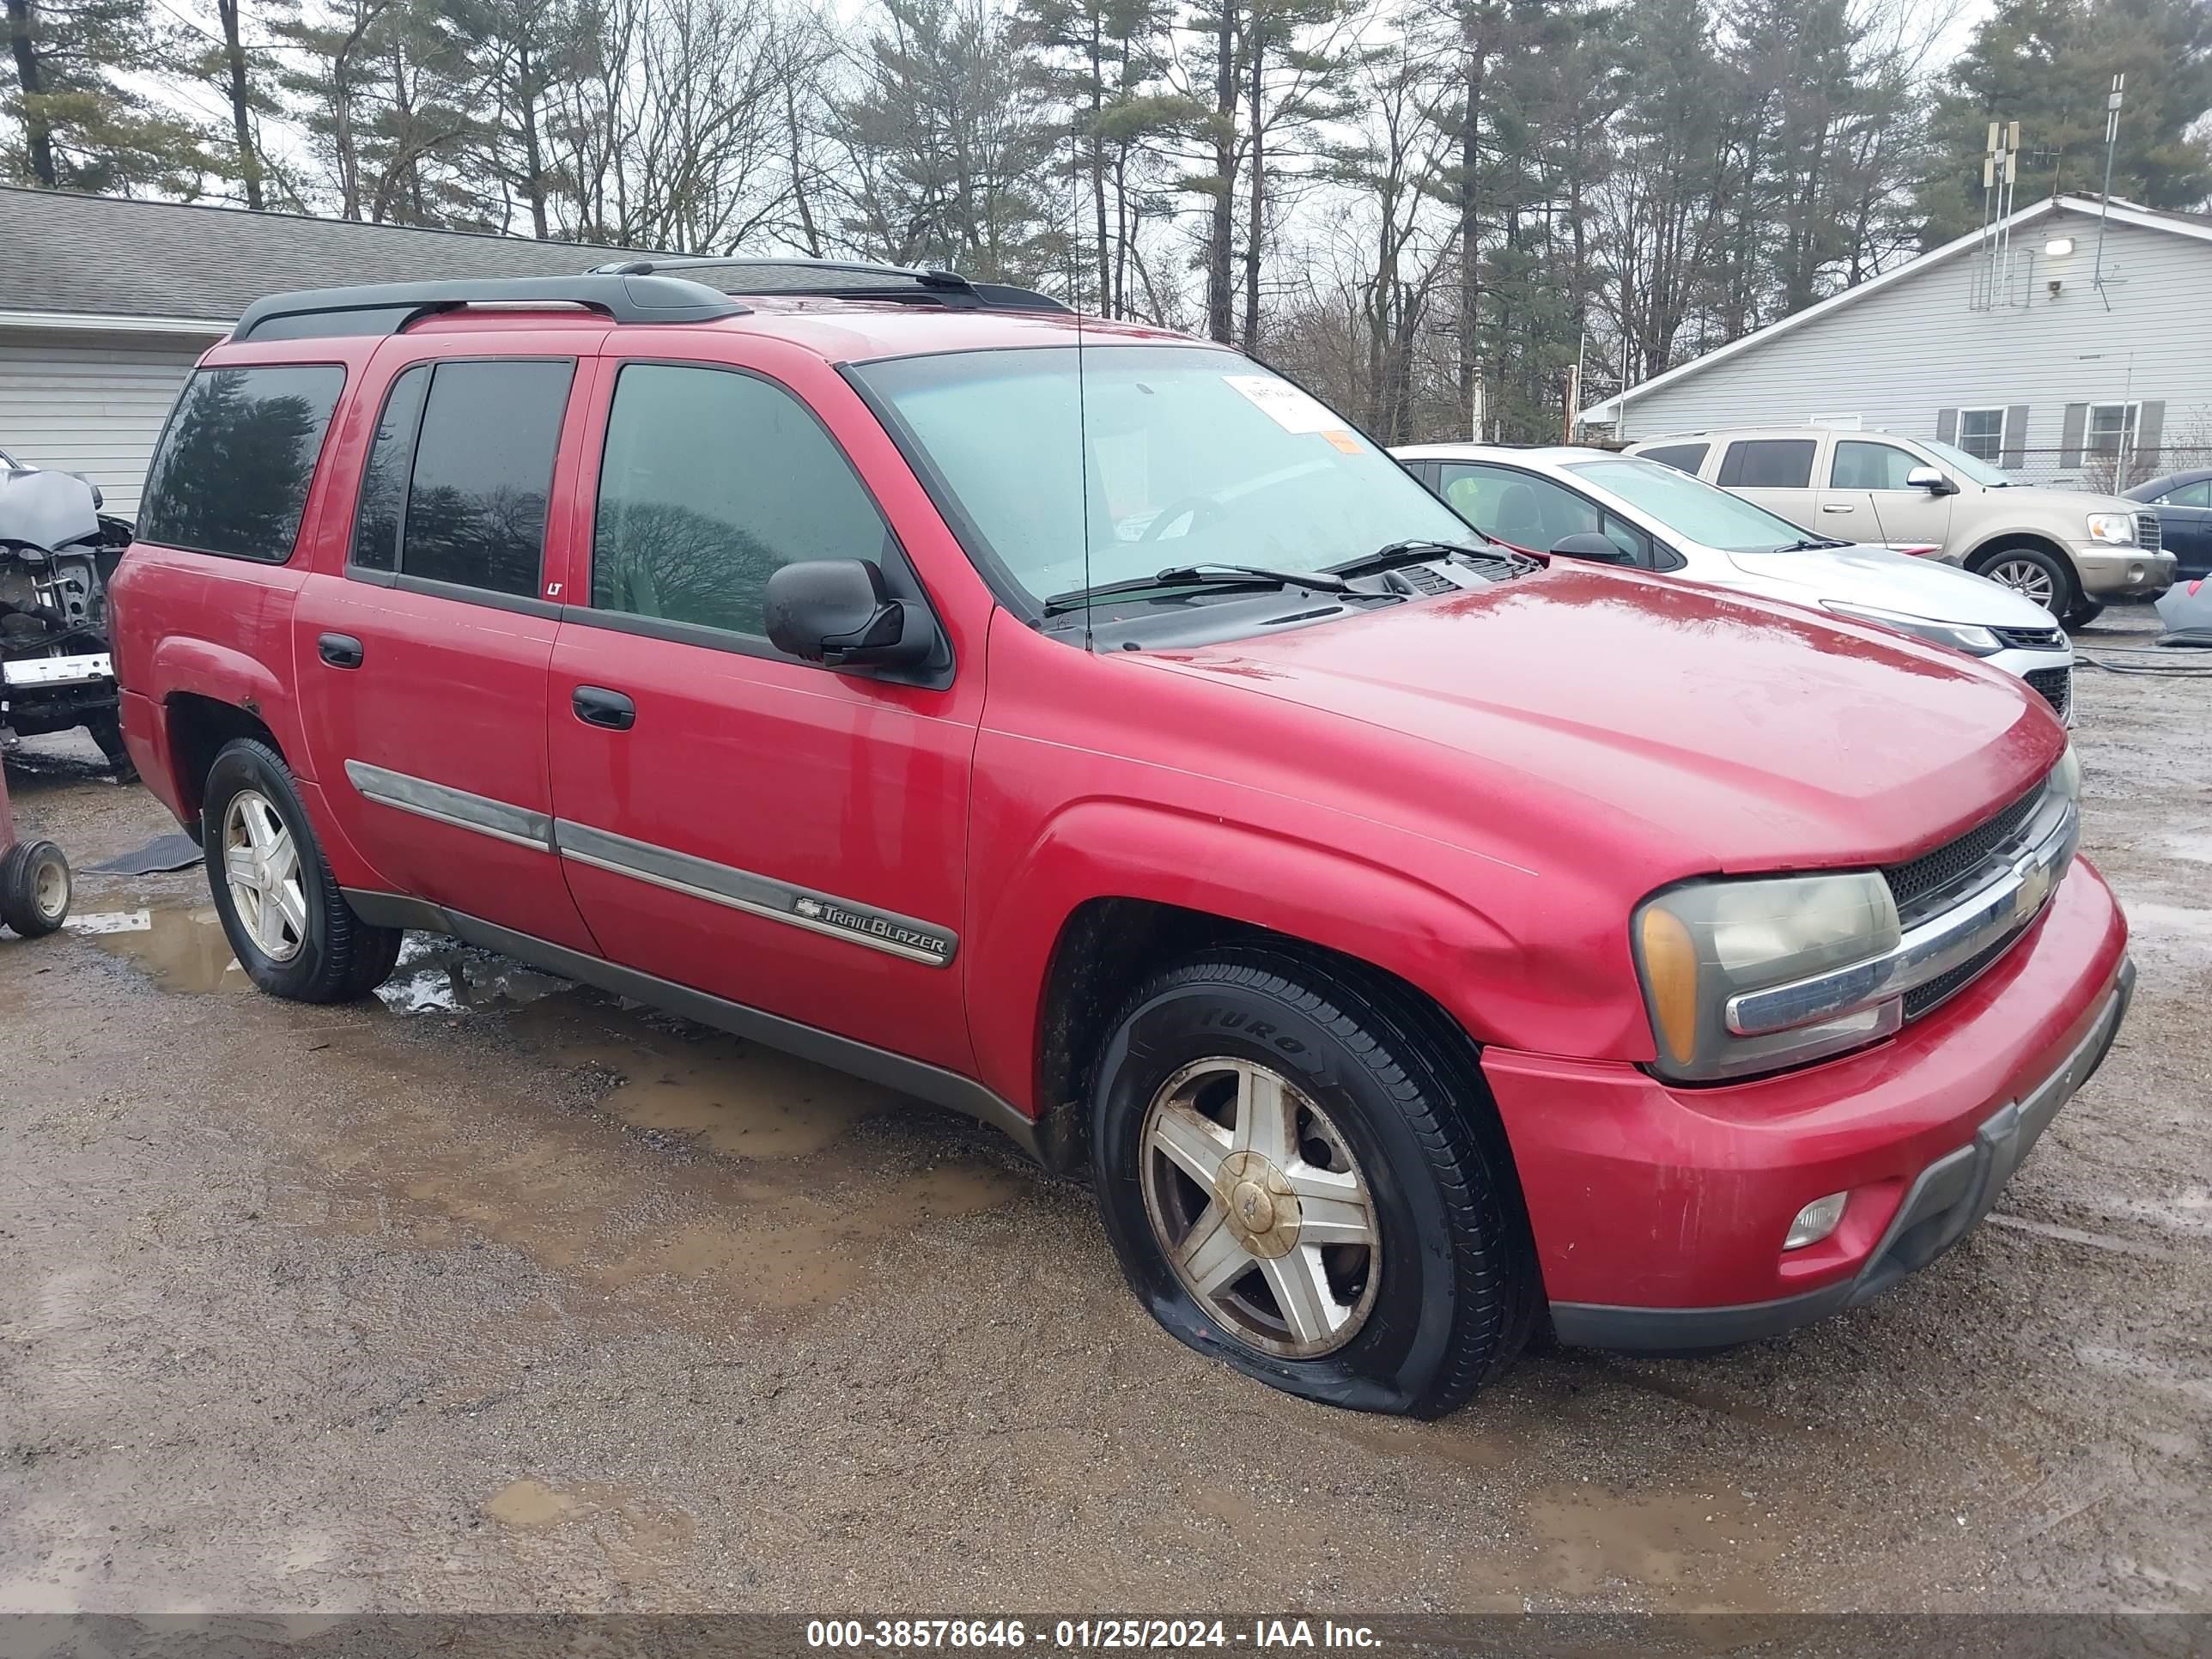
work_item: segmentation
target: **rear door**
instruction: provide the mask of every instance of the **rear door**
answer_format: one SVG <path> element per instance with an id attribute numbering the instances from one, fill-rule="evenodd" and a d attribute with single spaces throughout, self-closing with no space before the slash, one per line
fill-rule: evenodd
<path id="1" fill-rule="evenodd" d="M 1869 504 L 1877 529 L 1854 535 L 1855 539 L 1944 547 L 1949 535 L 1954 496 L 1914 487 L 1906 481 L 1912 470 L 1933 464 L 1895 444 L 1869 438 L 1838 438 L 1831 466 L 1832 483 L 1852 489 L 1854 501 L 1862 497 Z"/>
<path id="2" fill-rule="evenodd" d="M 1819 490 L 1814 481 L 1822 440 L 1811 434 L 1802 436 L 1738 438 L 1726 442 L 1714 481 L 1813 533 L 1828 533 L 1817 528 Z"/>
<path id="3" fill-rule="evenodd" d="M 570 539 L 569 605 L 555 647 L 547 729 L 557 836 L 575 898 L 610 960 L 740 1004 L 956 1071 L 974 1071 L 957 958 L 964 910 L 968 799 L 981 695 L 980 629 L 969 659 L 906 680 L 840 672 L 781 655 L 766 640 L 762 604 L 769 574 L 794 560 L 874 560 L 899 597 L 927 599 L 861 470 L 902 466 L 873 418 L 832 369 L 775 343 L 718 332 L 653 343 L 629 333 L 611 339 L 596 402 L 591 507 L 580 503 Z M 872 451 L 859 464 L 817 410 L 825 408 Z"/>
<path id="4" fill-rule="evenodd" d="M 572 483 L 557 464 L 581 441 L 578 343 L 597 338 L 569 331 L 540 352 L 514 331 L 458 342 L 451 333 L 398 337 L 374 362 L 359 408 L 374 428 L 354 434 L 349 453 L 366 457 L 342 568 L 309 578 L 295 608 L 295 658 L 330 809 L 358 852 L 398 890 L 575 950 L 592 946 L 550 844 L 551 797 L 543 732 L 549 668 L 559 606 L 540 591 L 546 522 Z"/>

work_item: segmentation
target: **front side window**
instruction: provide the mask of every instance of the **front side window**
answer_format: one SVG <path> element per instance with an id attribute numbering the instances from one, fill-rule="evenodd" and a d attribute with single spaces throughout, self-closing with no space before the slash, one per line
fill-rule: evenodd
<path id="1" fill-rule="evenodd" d="M 1304 573 L 1358 558 L 1401 539 L 1474 543 L 1467 526 L 1390 458 L 1300 389 L 1233 352 L 1198 347 L 1104 345 L 971 352 L 883 361 L 856 371 L 963 526 L 970 550 L 1038 601 L 1093 584 L 1151 575 L 1168 567 L 1221 562 Z"/>
<path id="2" fill-rule="evenodd" d="M 1639 458 L 1622 456 L 1568 464 L 1568 469 L 1601 491 L 1621 501 L 1685 540 L 1731 553 L 1765 552 L 1801 544 L 1808 539 L 1804 531 L 1739 495 Z"/>
<path id="3" fill-rule="evenodd" d="M 2164 504 L 2179 507 L 2203 508 L 2212 507 L 2212 478 L 2185 485 L 2168 492 L 2160 499 Z"/>
<path id="4" fill-rule="evenodd" d="M 1959 411 L 1957 435 L 1959 447 L 1978 459 L 1993 464 L 2000 461 L 2005 437 L 2005 410 L 2001 408 L 1962 409 Z"/>
<path id="5" fill-rule="evenodd" d="M 2140 405 L 2133 403 L 2090 404 L 2087 412 L 2086 451 L 2090 454 L 2116 458 L 2134 452 L 2136 419 Z"/>
<path id="6" fill-rule="evenodd" d="M 276 563 L 288 560 L 294 551 L 313 475 L 345 374 L 337 365 L 284 365 L 204 369 L 195 373 L 183 391 L 149 473 L 137 532 L 149 543 Z"/>
<path id="7" fill-rule="evenodd" d="M 1672 467 L 1693 476 L 1700 471 L 1710 447 L 1704 443 L 1659 446 L 1639 452 L 1642 458 Z"/>
<path id="8" fill-rule="evenodd" d="M 1817 441 L 1811 439 L 1746 440 L 1732 442 L 1724 457 L 1717 483 L 1724 488 L 1803 489 L 1810 486 Z"/>
<path id="9" fill-rule="evenodd" d="M 596 608 L 762 637 L 765 584 L 775 568 L 795 561 L 882 558 L 889 534 L 884 523 L 849 462 L 800 399 L 780 386 L 748 374 L 708 368 L 634 362 L 621 370 L 610 416 L 598 495 L 590 602 Z"/>
<path id="10" fill-rule="evenodd" d="M 1548 552 L 1571 535 L 1601 534 L 1639 562 L 1650 563 L 1649 538 L 1581 495 L 1551 480 L 1511 468 L 1474 463 L 1445 463 L 1442 469 L 1444 497 L 1458 514 L 1489 537 L 1526 552 Z"/>
<path id="11" fill-rule="evenodd" d="M 1831 469 L 1831 486 L 1835 489 L 1870 491 L 1903 491 L 1910 489 L 1909 473 L 1924 464 L 1917 457 L 1893 445 L 1856 440 L 1837 441 Z"/>

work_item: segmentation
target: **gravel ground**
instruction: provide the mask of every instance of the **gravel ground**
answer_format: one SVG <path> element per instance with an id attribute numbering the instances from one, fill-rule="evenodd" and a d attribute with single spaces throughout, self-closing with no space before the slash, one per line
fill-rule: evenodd
<path id="1" fill-rule="evenodd" d="M 2212 1166 L 2204 1108 L 2212 1093 L 2212 684 L 2083 672 L 2079 684 L 2089 848 L 2128 903 L 2142 975 L 2134 1012 L 2105 1069 L 2046 1136 L 1987 1224 L 1944 1261 L 1869 1308 L 1791 1337 L 1696 1361 L 1543 1354 L 1446 1422 L 1396 1424 L 1294 1402 L 1201 1360 L 1157 1332 L 1125 1291 L 1083 1189 L 1035 1174 L 991 1133 L 851 1081 L 471 951 L 419 940 L 380 1001 L 327 1011 L 254 996 L 229 961 L 198 877 L 82 877 L 72 930 L 46 942 L 0 941 L 0 1609 L 364 1611 L 373 1609 L 1144 1610 L 2211 1609 Z M 90 775 L 85 746 L 40 740 L 9 772 L 19 817 L 88 866 L 173 827 L 146 793 Z M 2081 639 L 2085 653 L 2148 644 L 2148 616 L 2121 611 Z"/>

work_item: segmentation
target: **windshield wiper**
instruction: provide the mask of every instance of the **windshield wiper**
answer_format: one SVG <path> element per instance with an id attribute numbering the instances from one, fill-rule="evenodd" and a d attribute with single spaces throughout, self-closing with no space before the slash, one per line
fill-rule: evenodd
<path id="1" fill-rule="evenodd" d="M 1853 544 L 1844 539 L 1808 538 L 1796 542 L 1778 546 L 1774 551 L 1820 550 L 1851 546 Z"/>
<path id="2" fill-rule="evenodd" d="M 1097 600 L 1158 590 L 1212 586 L 1300 587 L 1319 592 L 1356 594 L 1359 592 L 1339 577 L 1326 572 L 1297 573 L 1251 566 L 1209 562 L 1206 564 L 1168 568 L 1151 575 L 1094 585 L 1051 596 L 1043 604 L 1046 615 L 1085 607 Z"/>
<path id="3" fill-rule="evenodd" d="M 1417 538 L 1389 544 L 1364 556 L 1326 568 L 1328 573 L 1343 576 L 1364 576 L 1446 557 L 1465 564 L 1483 565 L 1503 561 L 1518 574 L 1544 568 L 1541 561 L 1486 537 L 1484 546 L 1479 548 L 1460 544 Z"/>

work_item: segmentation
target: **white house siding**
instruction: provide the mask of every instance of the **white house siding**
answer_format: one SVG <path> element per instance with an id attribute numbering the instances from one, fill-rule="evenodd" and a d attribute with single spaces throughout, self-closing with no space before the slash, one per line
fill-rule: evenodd
<path id="1" fill-rule="evenodd" d="M 1687 430 L 1752 424 L 1800 424 L 1814 416 L 1859 416 L 1864 426 L 1936 438 L 1942 410 L 2026 406 L 2026 431 L 2006 431 L 2008 461 L 2030 479 L 2060 477 L 2069 404 L 2162 401 L 2160 440 L 2168 453 L 2212 447 L 2212 240 L 2112 223 L 2103 256 L 2108 308 L 2090 282 L 2096 257 L 2097 220 L 2059 210 L 2017 228 L 2014 242 L 2013 305 L 1978 310 L 1972 304 L 1985 279 L 1984 260 L 1966 252 L 1642 397 L 1631 391 L 1622 435 L 1632 440 Z M 2059 259 L 2045 257 L 2046 242 L 2071 235 L 2075 252 Z"/>
<path id="2" fill-rule="evenodd" d="M 0 334 L 0 447 L 26 463 L 84 474 L 104 492 L 107 511 L 135 517 L 146 470 L 173 402 L 206 340 L 27 329 Z"/>

